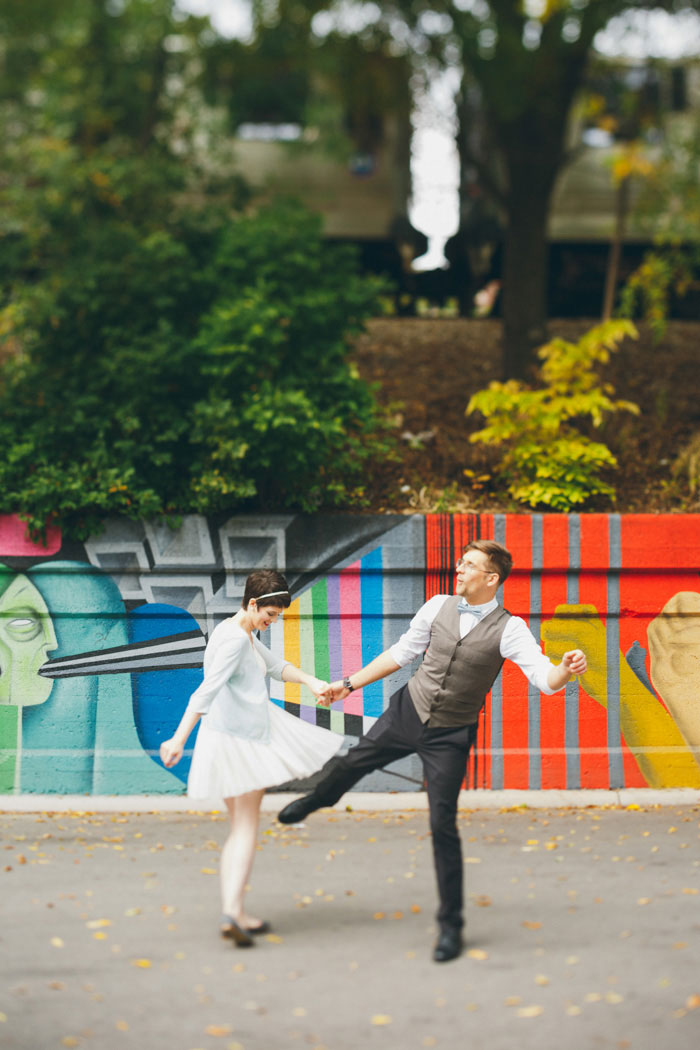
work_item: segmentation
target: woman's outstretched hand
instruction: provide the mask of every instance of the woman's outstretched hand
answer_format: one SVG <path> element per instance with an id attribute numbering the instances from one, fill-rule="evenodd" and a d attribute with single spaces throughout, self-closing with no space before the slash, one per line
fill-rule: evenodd
<path id="1" fill-rule="evenodd" d="M 168 768 L 175 765 L 181 759 L 184 747 L 172 738 L 160 744 L 160 756 L 164 766 Z"/>

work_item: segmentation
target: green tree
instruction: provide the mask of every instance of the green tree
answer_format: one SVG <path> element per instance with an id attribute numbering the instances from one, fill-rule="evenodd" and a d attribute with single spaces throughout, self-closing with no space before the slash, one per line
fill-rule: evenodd
<path id="1" fill-rule="evenodd" d="M 317 220 L 292 204 L 241 217 L 246 190 L 216 150 L 225 124 L 202 99 L 205 48 L 216 37 L 205 19 L 175 17 L 170 0 L 90 0 L 29 0 L 24 6 L 0 2 L 0 102 L 9 132 L 0 143 L 5 172 L 0 187 L 0 405 L 2 510 L 23 512 L 36 532 L 53 520 L 78 536 L 94 530 L 106 514 L 123 513 L 136 517 L 230 510 L 235 507 L 312 508 L 362 500 L 364 472 L 378 418 L 371 393 L 347 364 L 347 338 L 377 306 L 375 284 L 359 278 L 353 253 L 324 244 Z"/>
<path id="2" fill-rule="evenodd" d="M 4 365 L 0 390 L 0 434 L 5 453 L 0 464 L 0 509 L 23 512 L 35 532 L 54 521 L 80 537 L 95 530 L 106 514 L 123 513 L 131 517 L 172 516 L 193 511 L 208 513 L 252 506 L 270 509 L 305 509 L 362 502 L 367 461 L 372 451 L 386 451 L 386 444 L 372 444 L 380 424 L 372 395 L 347 362 L 347 339 L 377 307 L 375 286 L 357 275 L 352 251 L 324 244 L 318 220 L 293 205 L 280 206 L 223 226 L 211 243 L 212 258 L 202 270 L 192 245 L 164 230 L 114 240 L 100 258 L 93 254 L 62 277 L 28 288 L 4 314 L 5 330 L 16 346 Z"/>
<path id="3" fill-rule="evenodd" d="M 407 68 L 428 77 L 435 62 L 462 71 L 462 85 L 457 102 L 459 122 L 457 142 L 461 155 L 461 232 L 458 249 L 464 253 L 500 220 L 503 232 L 502 291 L 504 375 L 523 377 L 532 365 L 534 348 L 546 338 L 548 254 L 547 225 L 555 181 L 568 159 L 566 132 L 571 109 L 582 86 L 596 33 L 615 16 L 627 10 L 651 7 L 672 10 L 698 7 L 697 0 L 552 0 L 539 4 L 515 0 L 377 0 L 371 5 L 352 5 L 366 14 L 357 33 L 361 40 L 382 32 L 392 39 L 393 52 L 407 57 Z M 324 6 L 329 12 L 347 11 L 347 3 L 330 0 Z"/>

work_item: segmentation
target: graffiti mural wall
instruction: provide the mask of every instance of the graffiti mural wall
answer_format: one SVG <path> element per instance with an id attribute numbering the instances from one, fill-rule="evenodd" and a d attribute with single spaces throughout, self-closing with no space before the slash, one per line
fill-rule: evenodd
<path id="1" fill-rule="evenodd" d="M 294 601 L 284 617 L 263 639 L 275 652 L 330 681 L 351 673 L 393 643 L 407 626 L 414 611 L 434 593 L 453 593 L 455 559 L 469 539 L 488 536 L 507 544 L 516 565 L 500 596 L 507 610 L 523 617 L 554 660 L 571 647 L 587 651 L 589 672 L 550 698 L 534 690 L 516 667 L 507 664 L 488 698 L 466 780 L 468 788 L 543 788 L 700 787 L 700 519 L 694 516 L 542 515 L 405 515 L 237 516 L 217 521 L 190 515 L 174 530 L 163 524 L 114 521 L 84 543 L 64 542 L 54 530 L 43 547 L 30 543 L 18 518 L 0 517 L 0 793 L 120 794 L 183 793 L 189 758 L 169 772 L 158 759 L 159 743 L 170 736 L 201 677 L 202 653 L 212 627 L 239 608 L 246 574 L 256 567 L 275 567 L 286 573 Z M 272 682 L 272 699 L 300 717 L 344 735 L 349 746 L 374 721 L 414 668 L 408 668 L 323 710 L 302 686 Z M 420 762 L 412 756 L 364 779 L 363 790 L 416 790 L 422 783 Z"/>

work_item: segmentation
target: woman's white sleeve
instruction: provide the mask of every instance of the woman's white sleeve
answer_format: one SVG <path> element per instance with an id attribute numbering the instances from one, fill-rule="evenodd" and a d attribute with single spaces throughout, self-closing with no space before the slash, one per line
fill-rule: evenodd
<path id="1" fill-rule="evenodd" d="M 235 638 L 222 641 L 217 649 L 200 685 L 191 696 L 188 704 L 188 708 L 204 715 L 209 709 L 215 697 L 224 684 L 228 681 L 235 672 L 240 663 L 244 650 L 244 645 L 248 644 L 245 638 Z"/>
<path id="2" fill-rule="evenodd" d="M 254 643 L 256 650 L 264 659 L 267 669 L 267 674 L 278 680 L 282 680 L 282 673 L 283 669 L 290 661 L 275 656 L 258 638 L 254 637 Z"/>

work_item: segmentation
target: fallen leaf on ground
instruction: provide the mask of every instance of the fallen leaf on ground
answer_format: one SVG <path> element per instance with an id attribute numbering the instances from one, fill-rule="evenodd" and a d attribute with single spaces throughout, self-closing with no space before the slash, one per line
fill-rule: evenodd
<path id="1" fill-rule="evenodd" d="M 532 1018 L 541 1015 L 544 1011 L 544 1007 L 540 1005 L 532 1005 L 517 1009 L 517 1016 L 525 1018 Z"/>
<path id="2" fill-rule="evenodd" d="M 371 1019 L 371 1024 L 375 1026 L 380 1026 L 387 1025 L 392 1023 L 392 1016 L 385 1014 L 374 1014 Z"/>
<path id="3" fill-rule="evenodd" d="M 469 949 L 466 954 L 470 957 L 479 960 L 483 960 L 488 958 L 488 953 L 484 950 L 474 948 L 476 949 Z"/>
<path id="4" fill-rule="evenodd" d="M 540 929 L 542 925 L 541 922 L 535 921 L 530 921 L 524 920 L 521 924 L 524 928 L 536 930 L 536 929 Z"/>
<path id="5" fill-rule="evenodd" d="M 218 1025 L 210 1024 L 205 1029 L 205 1034 L 215 1037 L 223 1037 L 232 1034 L 233 1028 L 228 1025 Z"/>
<path id="6" fill-rule="evenodd" d="M 153 965 L 150 959 L 144 958 L 140 958 L 131 960 L 131 965 L 140 968 L 149 968 Z"/>

